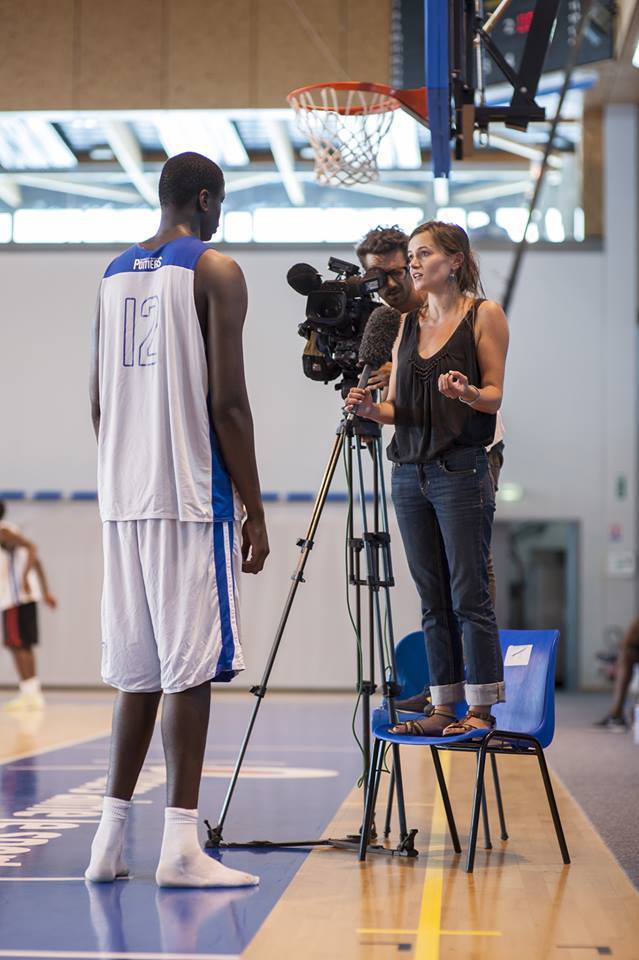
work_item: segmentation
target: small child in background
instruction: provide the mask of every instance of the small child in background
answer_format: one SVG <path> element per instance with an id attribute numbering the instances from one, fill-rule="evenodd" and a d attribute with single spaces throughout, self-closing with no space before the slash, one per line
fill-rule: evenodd
<path id="1" fill-rule="evenodd" d="M 0 609 L 2 617 L 4 646 L 12 653 L 19 678 L 20 695 L 4 704 L 4 710 L 15 711 L 41 709 L 44 705 L 40 682 L 37 676 L 36 660 L 33 648 L 38 642 L 37 602 L 42 601 L 54 610 L 57 606 L 57 601 L 50 591 L 45 572 L 39 559 L 36 546 L 21 534 L 19 528 L 3 521 L 6 510 L 4 502 L 0 501 Z"/>

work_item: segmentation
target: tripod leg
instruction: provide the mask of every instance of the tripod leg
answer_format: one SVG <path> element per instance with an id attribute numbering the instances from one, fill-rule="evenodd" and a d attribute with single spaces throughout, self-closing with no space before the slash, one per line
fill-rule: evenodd
<path id="1" fill-rule="evenodd" d="M 366 794 L 365 810 L 360 839 L 359 860 L 364 861 L 366 857 L 366 851 L 368 846 L 374 814 L 377 792 L 381 775 L 381 764 L 380 755 L 383 742 L 375 738 Z"/>
<path id="2" fill-rule="evenodd" d="M 391 772 L 388 794 L 386 814 L 384 829 L 384 838 L 388 838 L 391 831 L 391 820 L 395 786 L 395 768 L 393 764 Z"/>
<path id="3" fill-rule="evenodd" d="M 500 836 L 503 841 L 508 840 L 508 836 L 505 819 L 501 789 L 497 766 L 496 755 L 491 752 L 490 758 L 496 797 L 498 813 L 500 825 Z"/>
<path id="4" fill-rule="evenodd" d="M 222 838 L 222 830 L 235 789 L 248 744 L 262 700 L 266 694 L 268 683 L 296 594 L 300 583 L 304 582 L 303 573 L 314 542 L 314 538 L 336 468 L 339 462 L 344 442 L 345 434 L 341 430 L 335 440 L 330 458 L 325 470 L 315 502 L 311 519 L 305 538 L 297 543 L 301 549 L 301 554 L 292 577 L 292 582 L 269 655 L 260 684 L 250 690 L 258 698 L 251 717 L 225 798 L 217 826 L 209 831 L 209 840 L 207 845 L 218 846 Z"/>

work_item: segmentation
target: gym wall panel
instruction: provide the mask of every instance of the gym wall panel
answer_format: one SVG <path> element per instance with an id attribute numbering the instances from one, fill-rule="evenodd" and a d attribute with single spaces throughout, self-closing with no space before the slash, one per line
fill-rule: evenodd
<path id="1" fill-rule="evenodd" d="M 253 105 L 257 107 L 285 106 L 287 93 L 298 86 L 328 80 L 345 80 L 349 78 L 346 60 L 346 23 L 345 4 L 339 0 L 328 0 L 322 3 L 290 3 L 286 0 L 261 1 L 256 6 L 258 42 L 254 77 L 255 91 Z"/>
<path id="2" fill-rule="evenodd" d="M 378 0 L 373 4 L 365 0 L 348 0 L 346 7 L 347 22 L 346 27 L 347 40 L 346 63 L 350 79 L 383 83 L 389 83 L 389 34 L 391 22 L 391 0 Z"/>
<path id="3" fill-rule="evenodd" d="M 250 83 L 256 38 L 251 17 L 252 0 L 235 0 L 231 6 L 224 0 L 171 0 L 168 13 L 167 108 L 198 108 L 251 107 Z"/>
<path id="4" fill-rule="evenodd" d="M 74 52 L 74 0 L 31 0 L 27 3 L 18 4 L 13 0 L 0 0 L 0 110 L 66 109 L 72 107 Z"/>
<path id="5" fill-rule="evenodd" d="M 608 625 L 627 625 L 626 593 L 634 599 L 634 581 L 608 579 L 609 524 L 636 510 L 637 497 L 631 473 L 617 452 L 629 432 L 625 405 L 603 405 L 602 362 L 606 356 L 617 364 L 635 350 L 634 333 L 611 321 L 619 312 L 634 317 L 623 300 L 624 275 L 606 286 L 606 251 L 565 249 L 530 248 L 511 311 L 511 339 L 503 410 L 507 433 L 503 481 L 522 485 L 522 500 L 499 504 L 498 519 L 508 521 L 576 520 L 580 529 L 580 682 L 585 686 L 598 684 L 595 655 Z M 90 320 L 99 278 L 113 254 L 110 250 L 0 252 L 2 375 L 0 379 L 0 489 L 95 490 L 96 448 L 90 425 L 87 391 Z M 301 371 L 302 342 L 295 330 L 304 313 L 304 300 L 285 284 L 286 271 L 294 261 L 310 262 L 323 270 L 329 254 L 352 260 L 352 248 L 229 250 L 245 270 L 249 291 L 249 312 L 244 336 L 247 378 L 254 416 L 257 452 L 263 489 L 280 493 L 317 490 L 332 446 L 341 403 L 331 386 L 306 380 Z M 43 677 L 49 682 L 95 682 L 100 559 L 96 504 L 35 503 L 11 504 L 9 515 L 39 542 L 62 602 L 56 615 L 44 610 Z M 322 546 L 311 560 L 313 571 L 286 643 L 286 673 L 277 680 L 283 686 L 302 682 L 304 661 L 318 686 L 339 684 L 335 665 L 352 656 L 349 628 L 341 603 L 343 590 L 339 561 L 345 520 L 342 504 L 333 504 L 322 523 Z M 246 630 L 252 668 L 263 665 L 297 553 L 294 543 L 307 527 L 311 504 L 268 504 L 273 550 L 265 578 L 246 578 Z M 481 253 L 481 270 L 488 296 L 501 298 L 510 260 L 504 250 Z M 418 619 L 417 602 L 394 539 L 397 567 L 397 616 L 409 630 Z M 623 472 L 629 478 L 627 499 L 608 511 L 606 475 Z M 574 383 L 593 385 L 594 397 L 585 414 L 575 406 Z M 616 436 L 615 461 L 607 463 L 608 436 Z M 10 665 L 0 657 L 0 682 L 10 677 Z M 341 465 L 333 489 L 345 489 Z M 73 653 L 86 637 L 86 652 Z M 570 377 L 566 378 L 566 357 L 570 357 Z"/>
<path id="6" fill-rule="evenodd" d="M 164 66 L 166 29 L 164 19 L 167 7 L 164 3 L 150 4 L 138 4 L 123 0 L 111 0 L 107 6 L 100 0 L 80 0 L 76 7 L 76 78 L 74 88 L 74 107 L 81 109 L 107 109 L 160 107 L 165 101 L 166 70 Z"/>

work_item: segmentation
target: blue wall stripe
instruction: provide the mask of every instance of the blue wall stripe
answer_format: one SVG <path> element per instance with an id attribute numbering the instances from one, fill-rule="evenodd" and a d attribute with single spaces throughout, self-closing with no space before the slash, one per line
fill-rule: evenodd
<path id="1" fill-rule="evenodd" d="M 57 490 L 39 490 L 32 492 L 21 490 L 0 490 L 0 500 L 13 501 L 37 501 L 44 502 L 69 501 L 97 501 L 98 497 L 97 491 L 87 490 L 80 490 L 68 492 Z M 262 499 L 264 503 L 288 502 L 293 503 L 311 503 L 315 501 L 317 493 L 312 491 L 295 491 L 278 493 L 274 491 L 262 492 Z M 327 503 L 346 503 L 349 495 L 344 491 L 329 491 L 327 498 Z M 373 497 L 373 492 L 366 492 L 366 501 L 371 501 Z M 230 521 L 230 517 L 223 518 L 216 514 L 218 520 Z M 228 495 L 224 505 L 225 513 L 228 509 Z M 223 503 L 222 498 L 218 498 L 218 503 Z"/>

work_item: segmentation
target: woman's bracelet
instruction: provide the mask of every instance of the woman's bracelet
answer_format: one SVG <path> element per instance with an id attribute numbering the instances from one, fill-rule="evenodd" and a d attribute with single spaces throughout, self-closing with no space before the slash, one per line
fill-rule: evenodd
<path id="1" fill-rule="evenodd" d="M 460 401 L 465 404 L 472 407 L 480 400 L 481 396 L 480 388 L 474 385 L 468 385 L 471 386 L 477 391 L 477 395 L 474 399 L 470 400 L 466 400 L 461 395 L 459 398 Z"/>

